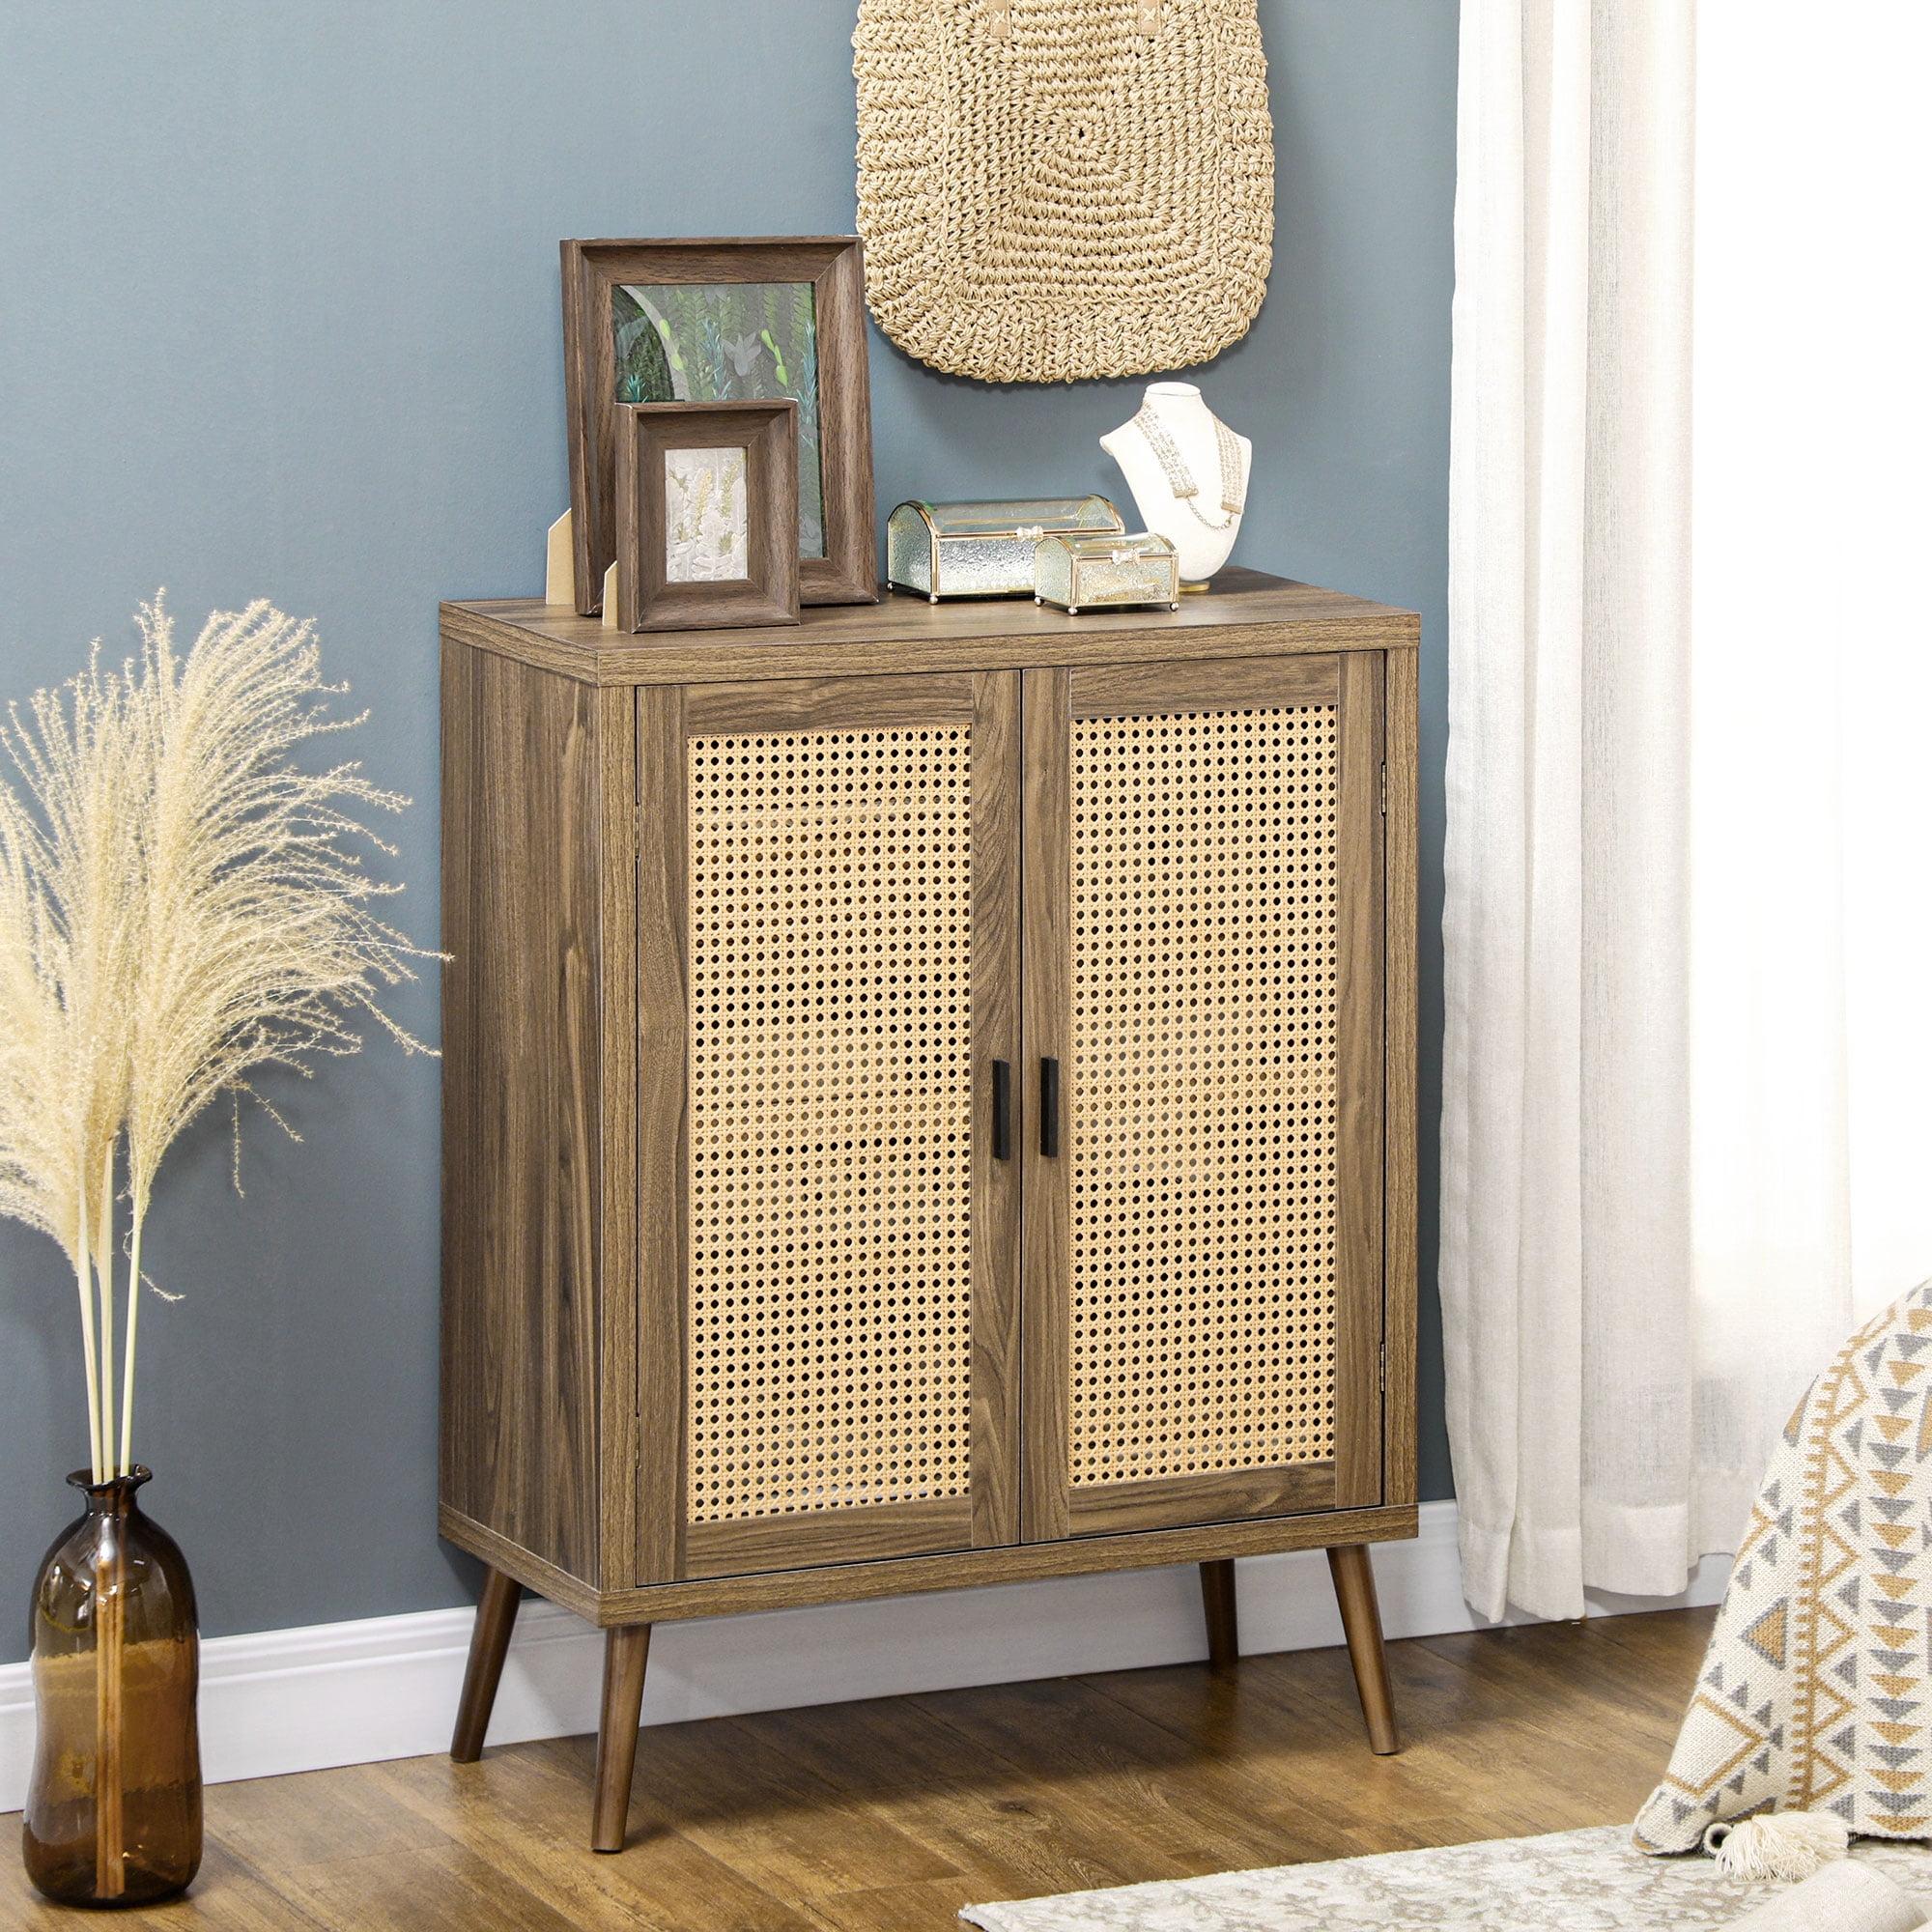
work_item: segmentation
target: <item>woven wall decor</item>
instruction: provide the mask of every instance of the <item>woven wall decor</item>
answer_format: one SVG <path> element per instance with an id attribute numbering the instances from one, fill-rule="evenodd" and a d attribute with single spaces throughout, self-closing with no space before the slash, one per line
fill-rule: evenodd
<path id="1" fill-rule="evenodd" d="M 906 352 L 941 370 L 989 381 L 1051 382 L 1184 368 L 1209 359 L 1244 333 L 1264 301 L 1273 233 L 1273 145 L 1256 0 L 862 0 L 854 41 L 858 99 L 858 223 L 866 244 L 867 301 L 882 329 Z"/>

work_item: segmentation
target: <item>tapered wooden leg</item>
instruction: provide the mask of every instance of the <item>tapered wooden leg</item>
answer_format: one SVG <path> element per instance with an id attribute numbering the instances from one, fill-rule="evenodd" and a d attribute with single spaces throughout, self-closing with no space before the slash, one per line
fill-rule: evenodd
<path id="1" fill-rule="evenodd" d="M 1239 1651 L 1234 1558 L 1204 1561 L 1199 1566 L 1210 1668 L 1217 1669 L 1231 1668 L 1238 1660 Z"/>
<path id="2" fill-rule="evenodd" d="M 1373 1753 L 1391 1754 L 1400 1749 L 1383 1639 L 1369 1551 L 1365 1546 L 1344 1546 L 1327 1550 L 1331 1573 Z"/>
<path id="3" fill-rule="evenodd" d="M 493 1568 L 487 1572 L 473 1628 L 450 1750 L 451 1759 L 460 1763 L 474 1763 L 480 1756 L 517 1613 L 521 1592 L 518 1582 Z"/>
<path id="4" fill-rule="evenodd" d="M 618 1852 L 624 1847 L 651 1629 L 650 1625 L 612 1628 L 607 1632 L 600 1726 L 596 1763 L 591 1846 L 597 1852 Z"/>

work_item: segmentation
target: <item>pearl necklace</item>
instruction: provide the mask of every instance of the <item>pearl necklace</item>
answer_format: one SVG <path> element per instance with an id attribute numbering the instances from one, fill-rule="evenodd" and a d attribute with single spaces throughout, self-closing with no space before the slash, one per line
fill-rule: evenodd
<path id="1" fill-rule="evenodd" d="M 1198 508 L 1199 486 L 1167 426 L 1151 407 L 1144 405 L 1133 420 L 1159 465 L 1176 497 L 1184 503 L 1197 522 L 1208 529 L 1226 530 L 1240 517 L 1244 504 L 1241 447 L 1238 439 L 1219 418 L 1210 416 L 1215 429 L 1221 475 L 1221 507 L 1226 514 L 1222 522 L 1214 522 Z"/>

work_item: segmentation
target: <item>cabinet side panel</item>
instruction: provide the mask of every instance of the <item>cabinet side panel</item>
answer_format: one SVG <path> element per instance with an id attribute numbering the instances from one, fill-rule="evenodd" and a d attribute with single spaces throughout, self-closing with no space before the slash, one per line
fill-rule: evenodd
<path id="1" fill-rule="evenodd" d="M 596 1245 L 600 1221 L 596 1146 L 600 1047 L 596 958 L 600 913 L 596 690 L 445 640 L 443 647 L 443 896 L 444 1103 L 441 1489 L 445 1504 L 549 1564 L 590 1581 L 598 1580 Z"/>

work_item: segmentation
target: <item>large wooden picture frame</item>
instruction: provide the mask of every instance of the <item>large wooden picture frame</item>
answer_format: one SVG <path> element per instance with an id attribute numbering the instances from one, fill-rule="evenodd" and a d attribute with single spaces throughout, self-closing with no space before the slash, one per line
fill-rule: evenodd
<path id="1" fill-rule="evenodd" d="M 628 632 L 793 623 L 799 621 L 796 402 L 619 405 L 615 459 L 617 493 L 617 628 Z"/>
<path id="2" fill-rule="evenodd" d="M 564 241 L 560 245 L 576 607 L 585 615 L 600 610 L 605 574 L 616 556 L 615 449 L 619 405 L 629 401 L 798 400 L 800 407 L 800 599 L 807 606 L 878 601 L 862 249 L 857 237 Z M 710 368 L 694 359 L 666 308 L 701 289 L 719 291 L 719 314 L 692 333 Z M 635 393 L 620 394 L 619 329 L 629 332 L 624 386 Z"/>

